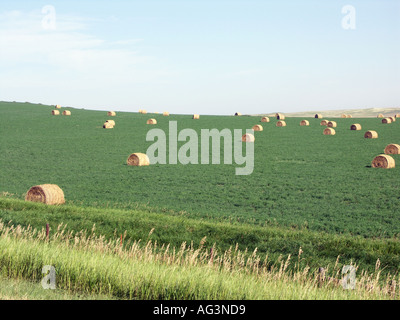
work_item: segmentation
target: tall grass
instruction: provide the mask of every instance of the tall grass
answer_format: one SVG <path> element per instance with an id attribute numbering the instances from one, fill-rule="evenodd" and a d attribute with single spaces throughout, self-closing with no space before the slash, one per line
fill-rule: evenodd
<path id="1" fill-rule="evenodd" d="M 301 249 L 296 257 L 284 257 L 277 263 L 270 265 L 268 257 L 261 257 L 256 250 L 250 254 L 241 251 L 236 247 L 223 252 L 205 249 L 203 245 L 205 239 L 198 245 L 182 243 L 179 248 L 166 245 L 159 246 L 156 242 L 127 241 L 124 237 L 112 240 L 96 234 L 95 227 L 90 233 L 67 231 L 65 226 L 60 225 L 57 231 L 48 240 L 44 229 L 40 230 L 7 224 L 0 222 L 0 259 L 1 275 L 9 278 L 39 281 L 43 278 L 41 272 L 43 265 L 51 265 L 56 268 L 58 288 L 90 294 L 103 294 L 125 299 L 202 299 L 206 300 L 245 299 L 399 299 L 399 293 L 393 281 L 398 281 L 398 277 L 388 276 L 381 280 L 379 264 L 374 275 L 360 271 L 355 290 L 345 290 L 332 279 L 321 280 L 317 270 L 312 270 L 308 267 L 300 269 Z M 340 270 L 335 266 L 331 273 L 340 276 Z M 291 271 L 287 268 L 290 264 L 295 264 Z"/>

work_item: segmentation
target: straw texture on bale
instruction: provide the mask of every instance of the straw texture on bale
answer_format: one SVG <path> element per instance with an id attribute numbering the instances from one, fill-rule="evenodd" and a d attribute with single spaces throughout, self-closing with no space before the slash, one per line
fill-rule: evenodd
<path id="1" fill-rule="evenodd" d="M 152 118 L 153 119 L 148 119 L 147 122 L 147 124 L 152 124 L 150 125 L 157 124 L 157 120 Z"/>
<path id="2" fill-rule="evenodd" d="M 115 121 L 113 120 L 107 120 L 106 123 L 109 123 L 113 126 L 115 126 Z"/>
<path id="3" fill-rule="evenodd" d="M 57 110 L 52 110 L 52 115 L 60 115 L 60 112 Z"/>
<path id="4" fill-rule="evenodd" d="M 116 116 L 116 113 L 114 111 L 110 111 L 106 114 L 109 116 Z"/>
<path id="5" fill-rule="evenodd" d="M 300 126 L 309 126 L 309 121 L 307 120 L 303 120 L 300 122 Z"/>
<path id="6" fill-rule="evenodd" d="M 334 129 L 332 128 L 326 128 L 325 130 L 324 128 L 323 134 L 326 135 L 335 135 L 336 133 Z"/>
<path id="7" fill-rule="evenodd" d="M 62 190 L 59 186 L 52 184 L 42 184 L 44 185 L 39 185 L 31 187 L 28 191 L 25 198 L 26 201 L 41 202 L 49 205 L 64 204 L 65 202 L 64 194 Z"/>
<path id="8" fill-rule="evenodd" d="M 395 168 L 395 161 L 391 156 L 385 155 L 380 155 L 376 157 L 375 157 L 372 162 L 372 167 L 375 168 L 382 168 L 386 169 Z"/>
<path id="9" fill-rule="evenodd" d="M 254 142 L 255 140 L 255 139 L 254 135 L 247 133 L 243 135 L 242 138 L 242 142 Z"/>
<path id="10" fill-rule="evenodd" d="M 242 114 L 238 112 L 237 113 L 236 111 L 235 116 L 241 116 Z"/>
<path id="11" fill-rule="evenodd" d="M 193 117 L 193 119 L 199 119 L 200 117 L 200 115 L 196 114 L 194 114 Z"/>
<path id="12" fill-rule="evenodd" d="M 375 131 L 367 131 L 364 136 L 364 138 L 373 139 L 374 139 L 378 138 L 378 133 Z"/>
<path id="13" fill-rule="evenodd" d="M 285 116 L 284 115 L 280 113 L 276 113 L 276 116 L 277 120 L 285 120 Z"/>
<path id="14" fill-rule="evenodd" d="M 284 121 L 278 121 L 276 125 L 278 127 L 285 127 L 286 126 L 286 122 Z"/>
<path id="15" fill-rule="evenodd" d="M 314 117 L 318 119 L 321 119 L 323 117 L 322 114 L 315 114 L 315 116 Z"/>
<path id="16" fill-rule="evenodd" d="M 362 126 L 359 124 L 354 124 L 352 125 L 351 125 L 350 129 L 352 130 L 356 130 L 357 131 L 362 129 Z"/>
<path id="17" fill-rule="evenodd" d="M 322 120 L 320 124 L 322 126 L 327 126 L 329 121 L 327 120 Z"/>
<path id="18" fill-rule="evenodd" d="M 56 105 L 55 108 L 57 109 L 61 109 L 61 105 Z"/>
<path id="19" fill-rule="evenodd" d="M 386 118 L 382 119 L 382 121 L 383 124 L 388 124 L 392 123 L 392 119 L 390 118 Z"/>
<path id="20" fill-rule="evenodd" d="M 130 166 L 148 166 L 150 163 L 149 159 L 147 155 L 142 153 L 134 153 L 130 155 L 127 160 L 127 165 Z"/>
<path id="21" fill-rule="evenodd" d="M 262 117 L 261 122 L 270 122 L 270 121 L 269 117 Z"/>
<path id="22" fill-rule="evenodd" d="M 384 153 L 388 155 L 393 154 L 400 154 L 400 145 L 398 144 L 390 144 L 385 148 Z"/>
<path id="23" fill-rule="evenodd" d="M 263 127 L 260 125 L 255 125 L 251 128 L 255 131 L 263 131 Z"/>
<path id="24" fill-rule="evenodd" d="M 112 123 L 106 122 L 103 124 L 103 128 L 106 129 L 110 129 L 114 128 L 114 125 L 110 124 Z"/>
<path id="25" fill-rule="evenodd" d="M 169 112 L 165 111 L 163 112 L 163 116 L 169 116 Z"/>
<path id="26" fill-rule="evenodd" d="M 329 121 L 328 123 L 328 127 L 334 128 L 337 127 L 337 123 L 334 121 Z"/>
<path id="27" fill-rule="evenodd" d="M 65 110 L 64 112 L 63 110 L 63 115 L 68 116 L 72 115 L 71 114 L 71 112 L 67 110 Z"/>

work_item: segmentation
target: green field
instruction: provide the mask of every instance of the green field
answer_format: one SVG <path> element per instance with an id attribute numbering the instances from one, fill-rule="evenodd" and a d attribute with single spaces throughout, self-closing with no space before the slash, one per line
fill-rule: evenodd
<path id="1" fill-rule="evenodd" d="M 110 119 L 105 111 L 93 111 L 71 108 L 72 116 L 51 116 L 52 106 L 1 102 L 0 109 L 2 124 L 0 128 L 1 145 L 0 160 L 0 219 L 7 224 L 31 226 L 40 230 L 49 222 L 53 234 L 62 222 L 68 230 L 91 230 L 95 223 L 96 234 L 115 241 L 124 233 L 124 248 L 136 240 L 148 240 L 178 248 L 185 242 L 196 247 L 206 237 L 205 247 L 221 254 L 235 246 L 250 255 L 256 249 L 261 260 L 269 258 L 269 268 L 289 256 L 296 257 L 301 246 L 304 253 L 298 263 L 289 265 L 287 269 L 329 267 L 352 263 L 369 272 L 374 272 L 378 258 L 384 274 L 397 274 L 400 263 L 400 219 L 400 167 L 388 170 L 371 168 L 371 159 L 382 153 L 387 143 L 400 143 L 400 121 L 384 126 L 378 118 L 353 119 L 334 119 L 338 124 L 335 136 L 323 136 L 319 119 L 309 119 L 311 127 L 299 127 L 300 118 L 286 118 L 287 127 L 277 128 L 275 118 L 269 123 L 262 123 L 264 131 L 255 133 L 255 171 L 249 176 L 235 176 L 236 165 L 151 165 L 147 167 L 128 167 L 125 160 L 133 152 L 145 152 L 152 142 L 146 142 L 146 134 L 150 128 L 160 128 L 168 132 L 169 121 L 178 121 L 178 130 L 192 128 L 198 132 L 202 129 L 248 129 L 260 123 L 260 117 L 202 116 L 194 121 L 190 115 L 174 115 L 126 113 L 117 112 L 115 129 L 109 130 L 101 129 L 104 121 Z M 64 190 L 67 205 L 53 207 L 21 201 L 31 186 L 45 183 L 57 184 Z M 180 289 L 180 298 L 213 297 L 215 289 L 212 284 L 204 295 L 185 296 L 184 289 Z M 377 130 L 380 139 L 371 140 L 362 138 L 366 130 Z M 32 274 L 22 272 L 16 275 L 5 273 L 6 277 L 31 279 Z M 351 131 L 349 126 L 358 122 L 364 128 L 360 131 Z M 157 126 L 145 125 L 148 118 L 157 118 Z M 86 292 L 94 295 L 104 293 L 97 289 Z M 0 265 L 9 271 L 6 258 Z M 400 155 L 394 155 L 396 162 L 400 165 Z M 149 293 L 138 298 L 153 297 Z M 133 298 L 129 295 L 122 294 L 123 298 Z"/>

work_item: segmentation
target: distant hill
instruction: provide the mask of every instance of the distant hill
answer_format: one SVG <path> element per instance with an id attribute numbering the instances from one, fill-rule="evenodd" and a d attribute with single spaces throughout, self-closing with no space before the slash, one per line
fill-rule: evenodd
<path id="1" fill-rule="evenodd" d="M 393 116 L 396 114 L 400 114 L 400 108 L 371 108 L 367 109 L 350 109 L 336 110 L 314 111 L 301 112 L 289 113 L 282 113 L 288 117 L 303 117 L 305 118 L 310 117 L 314 117 L 315 114 L 322 114 L 324 118 L 340 118 L 342 114 L 347 114 L 352 115 L 353 118 L 368 118 L 377 117 L 378 114 L 382 114 L 386 117 L 389 116 Z M 275 113 L 271 113 L 267 114 L 258 114 L 254 116 L 275 116 Z"/>

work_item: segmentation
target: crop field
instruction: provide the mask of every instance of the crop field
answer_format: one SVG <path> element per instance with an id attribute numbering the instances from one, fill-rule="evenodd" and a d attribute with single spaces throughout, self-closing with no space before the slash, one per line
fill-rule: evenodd
<path id="1" fill-rule="evenodd" d="M 151 240 L 178 248 L 183 243 L 199 245 L 207 236 L 206 247 L 222 253 L 236 247 L 250 255 L 255 250 L 272 263 L 264 266 L 269 271 L 282 261 L 282 256 L 291 255 L 298 263 L 286 267 L 294 272 L 298 268 L 334 265 L 340 255 L 340 263 L 354 263 L 371 272 L 377 271 L 377 260 L 388 274 L 396 274 L 400 265 L 400 155 L 392 155 L 398 167 L 391 169 L 372 168 L 371 163 L 391 143 L 400 144 L 400 121 L 383 125 L 380 118 L 336 118 L 336 135 L 324 136 L 320 118 L 286 118 L 287 127 L 277 127 L 275 117 L 268 123 L 262 123 L 260 116 L 200 116 L 199 120 L 193 120 L 191 115 L 178 115 L 146 114 L 117 112 L 115 117 L 108 116 L 106 111 L 93 111 L 63 107 L 61 111 L 70 110 L 71 116 L 51 116 L 52 106 L 23 103 L 0 102 L 1 127 L 0 180 L 0 214 L 1 223 L 41 229 L 49 222 L 53 231 L 62 223 L 67 230 L 91 230 L 94 224 L 97 235 L 113 240 L 121 238 L 121 245 L 129 250 L 128 242 Z M 146 134 L 151 129 L 158 128 L 168 133 L 170 121 L 177 121 L 178 131 L 190 127 L 200 134 L 201 129 L 249 129 L 258 124 L 263 125 L 264 131 L 255 132 L 254 152 L 255 156 L 254 169 L 251 175 L 235 175 L 236 164 L 208 164 L 154 164 L 142 167 L 132 167 L 125 164 L 129 155 L 136 152 L 144 153 L 154 141 L 146 141 Z M 181 288 L 177 297 L 171 292 L 165 295 L 148 291 L 138 293 L 129 288 L 104 293 L 100 286 L 93 289 L 82 280 L 76 287 L 88 295 L 104 294 L 128 298 L 221 298 L 214 295 L 215 283 L 205 284 L 203 295 L 191 295 Z M 59 206 L 46 206 L 22 201 L 31 186 L 47 183 L 59 185 L 65 194 L 66 204 Z M 263 298 L 253 291 L 261 284 L 253 277 L 255 287 L 249 286 L 248 297 L 235 292 L 231 297 L 227 292 L 222 298 Z M 25 279 L 37 273 L 34 260 L 28 274 L 2 272 L 0 276 Z M 364 139 L 364 133 L 369 130 L 378 131 L 379 139 Z M 102 124 L 111 118 L 116 124 L 113 129 L 103 129 Z M 325 294 L 324 298 L 344 297 L 335 291 Z M 16 248 L 14 253 L 24 261 L 26 253 Z M 360 123 L 363 130 L 351 131 L 350 125 Z M 221 281 L 242 281 L 224 274 Z M 48 250 L 38 241 L 32 250 Z M 7 254 L 0 257 L 0 265 L 7 266 Z M 156 125 L 145 124 L 150 117 L 158 120 Z M 310 121 L 310 126 L 299 126 L 302 119 Z M 67 257 L 70 247 L 60 249 Z M 7 238 L 2 238 L 3 246 L 8 247 Z M 319 296 L 317 292 L 312 291 L 311 297 Z M 301 294 L 287 297 L 302 298 Z M 221 142 L 221 156 L 225 152 Z M 64 264 L 64 256 L 57 258 Z M 154 279 L 142 286 L 147 287 Z M 203 290 L 199 286 L 192 290 Z"/>

